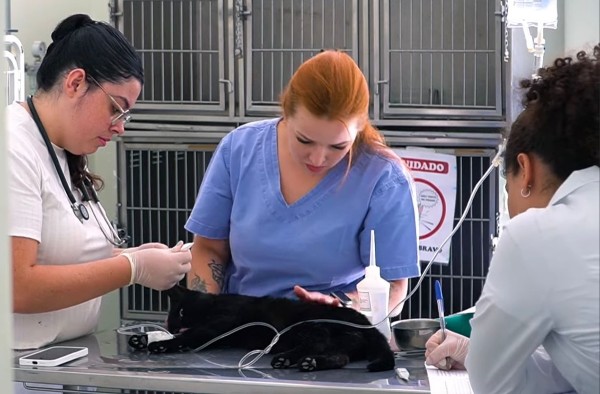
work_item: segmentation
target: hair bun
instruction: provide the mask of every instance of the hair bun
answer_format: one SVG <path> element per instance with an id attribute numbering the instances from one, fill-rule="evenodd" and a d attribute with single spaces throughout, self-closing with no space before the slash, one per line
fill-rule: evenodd
<path id="1" fill-rule="evenodd" d="M 68 17 L 59 23 L 51 35 L 53 42 L 59 41 L 74 31 L 82 27 L 94 24 L 96 22 L 90 18 L 89 15 L 83 14 L 75 14 Z"/>

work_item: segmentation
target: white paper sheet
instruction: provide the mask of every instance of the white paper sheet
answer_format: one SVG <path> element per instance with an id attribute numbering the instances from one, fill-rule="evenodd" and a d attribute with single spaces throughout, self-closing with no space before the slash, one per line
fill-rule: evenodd
<path id="1" fill-rule="evenodd" d="M 440 370 L 433 366 L 426 365 L 426 368 L 429 382 L 431 394 L 473 394 L 468 375 L 467 370 Z"/>

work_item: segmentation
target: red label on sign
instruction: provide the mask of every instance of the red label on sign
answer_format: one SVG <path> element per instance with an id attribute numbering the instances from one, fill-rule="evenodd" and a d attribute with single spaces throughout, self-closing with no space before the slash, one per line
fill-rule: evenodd
<path id="1" fill-rule="evenodd" d="M 438 161 L 432 160 L 418 159 L 402 157 L 404 161 L 411 170 L 416 171 L 444 174 L 447 174 L 449 171 L 449 167 L 447 162 Z"/>

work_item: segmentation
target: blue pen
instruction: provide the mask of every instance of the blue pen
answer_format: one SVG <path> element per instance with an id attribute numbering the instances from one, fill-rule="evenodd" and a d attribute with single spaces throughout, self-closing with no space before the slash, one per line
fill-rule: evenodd
<path id="1" fill-rule="evenodd" d="M 446 336 L 445 329 L 444 304 L 443 295 L 441 287 L 439 280 L 435 280 L 435 292 L 437 304 L 438 311 L 442 333 L 442 340 L 445 340 Z"/>
<path id="2" fill-rule="evenodd" d="M 444 304 L 443 295 L 440 282 L 437 279 L 434 284 L 438 311 L 440 321 L 440 325 L 442 333 L 442 343 L 446 338 L 446 327 L 444 309 Z M 446 359 L 446 363 L 444 367 L 446 369 L 450 369 L 451 365 L 451 359 L 447 357 Z"/>

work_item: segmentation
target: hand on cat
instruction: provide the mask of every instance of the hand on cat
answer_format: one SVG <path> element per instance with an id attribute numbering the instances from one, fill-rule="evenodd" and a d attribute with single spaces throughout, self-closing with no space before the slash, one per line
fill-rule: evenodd
<path id="1" fill-rule="evenodd" d="M 132 269 L 131 283 L 136 283 L 158 290 L 165 290 L 171 288 L 180 281 L 191 268 L 191 253 L 189 249 L 182 250 L 183 242 L 180 241 L 176 246 L 172 248 L 152 247 L 135 250 L 131 253 L 121 254 L 129 259 Z"/>
<path id="2" fill-rule="evenodd" d="M 295 285 L 293 290 L 295 294 L 299 299 L 303 301 L 320 303 L 328 305 L 337 306 L 342 306 L 339 300 L 331 296 L 318 292 L 312 292 L 308 291 L 300 286 Z"/>
<path id="3" fill-rule="evenodd" d="M 446 338 L 442 342 L 442 331 L 438 330 L 435 334 L 430 337 L 426 344 L 426 364 L 435 366 L 441 369 L 465 369 L 464 365 L 469 346 L 469 339 L 452 331 L 446 329 Z M 448 365 L 448 361 L 452 362 Z"/>

